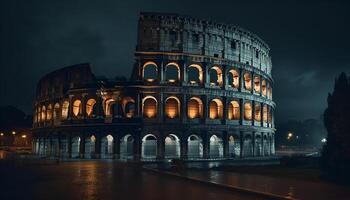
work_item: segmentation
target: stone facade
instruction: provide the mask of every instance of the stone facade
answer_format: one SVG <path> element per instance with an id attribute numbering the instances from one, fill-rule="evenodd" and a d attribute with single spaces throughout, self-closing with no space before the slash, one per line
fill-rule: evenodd
<path id="1" fill-rule="evenodd" d="M 109 80 L 95 77 L 88 64 L 81 64 L 60 69 L 45 76 L 39 81 L 34 106 L 33 132 L 34 136 L 33 148 L 36 154 L 62 157 L 132 159 L 151 160 L 169 158 L 194 159 L 223 159 L 259 156 L 269 156 L 274 154 L 274 119 L 273 114 L 275 107 L 272 97 L 273 81 L 271 75 L 271 60 L 269 54 L 269 47 L 257 36 L 239 27 L 170 14 L 148 13 L 141 13 L 139 21 L 138 42 L 135 54 L 136 60 L 130 80 Z"/>

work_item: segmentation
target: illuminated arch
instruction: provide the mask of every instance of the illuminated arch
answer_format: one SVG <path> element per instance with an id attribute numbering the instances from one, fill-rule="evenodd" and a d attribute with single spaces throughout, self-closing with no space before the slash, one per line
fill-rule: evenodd
<path id="1" fill-rule="evenodd" d="M 212 119 L 221 119 L 223 115 L 223 104 L 221 100 L 219 99 L 214 99 L 210 101 L 209 108 L 209 118 Z"/>
<path id="2" fill-rule="evenodd" d="M 260 77 L 258 76 L 254 76 L 254 91 L 258 93 L 260 93 Z"/>
<path id="3" fill-rule="evenodd" d="M 94 154 L 96 149 L 95 148 L 96 141 L 96 137 L 93 135 L 90 136 L 85 138 L 85 148 L 84 157 L 87 158 L 93 158 L 93 154 Z"/>
<path id="4" fill-rule="evenodd" d="M 120 139 L 120 157 L 128 159 L 133 158 L 133 154 L 134 150 L 133 149 L 134 143 L 134 139 L 132 135 L 128 134 L 124 136 Z"/>
<path id="5" fill-rule="evenodd" d="M 244 119 L 247 120 L 252 120 L 252 106 L 250 102 L 246 102 L 244 105 Z"/>
<path id="6" fill-rule="evenodd" d="M 255 106 L 254 110 L 255 108 L 254 116 L 254 120 L 260 122 L 261 120 L 261 104 L 256 102 L 255 101 L 255 105 L 254 108 Z"/>
<path id="7" fill-rule="evenodd" d="M 244 86 L 246 90 L 251 90 L 251 74 L 249 72 L 245 72 L 244 75 Z"/>
<path id="8" fill-rule="evenodd" d="M 219 137 L 216 135 L 212 135 L 209 140 L 210 143 L 209 154 L 211 158 L 218 158 L 223 157 L 223 140 Z"/>
<path id="9" fill-rule="evenodd" d="M 201 99 L 197 97 L 192 97 L 188 102 L 188 108 L 187 112 L 188 116 L 190 119 L 199 118 L 203 117 L 203 104 Z"/>
<path id="10" fill-rule="evenodd" d="M 236 157 L 240 155 L 240 139 L 238 135 L 230 135 L 228 141 L 229 139 L 228 143 L 229 147 L 229 156 L 232 157 Z"/>
<path id="11" fill-rule="evenodd" d="M 46 121 L 46 107 L 44 106 L 42 106 L 41 111 L 41 119 L 42 121 Z"/>
<path id="12" fill-rule="evenodd" d="M 151 61 L 147 62 L 142 66 L 142 75 L 143 79 L 149 82 L 153 82 L 153 81 L 157 80 L 158 76 L 158 67 L 156 63 Z"/>
<path id="13" fill-rule="evenodd" d="M 122 106 L 124 117 L 129 118 L 131 118 L 135 116 L 135 100 L 133 98 L 129 97 L 124 97 L 122 100 Z"/>
<path id="14" fill-rule="evenodd" d="M 113 143 L 114 139 L 112 135 L 108 134 L 110 135 L 106 135 L 108 136 L 102 138 L 101 141 L 101 157 L 104 158 L 113 158 L 113 152 L 114 154 L 113 147 Z"/>
<path id="15" fill-rule="evenodd" d="M 272 88 L 269 83 L 268 87 L 267 96 L 268 99 L 272 99 Z"/>
<path id="16" fill-rule="evenodd" d="M 73 103 L 73 115 L 76 117 L 80 115 L 81 115 L 82 111 L 82 107 L 81 100 L 75 100 Z"/>
<path id="17" fill-rule="evenodd" d="M 210 84 L 213 85 L 223 86 L 222 85 L 223 81 L 223 77 L 222 70 L 221 68 L 217 66 L 214 66 L 210 68 L 209 75 Z"/>
<path id="18" fill-rule="evenodd" d="M 52 104 L 49 104 L 47 109 L 46 116 L 46 120 L 51 120 L 52 118 Z"/>
<path id="19" fill-rule="evenodd" d="M 230 71 L 229 69 L 228 76 L 228 83 L 231 87 L 235 88 L 239 88 L 239 74 L 237 70 L 233 69 L 231 69 Z"/>
<path id="20" fill-rule="evenodd" d="M 60 104 L 59 103 L 55 103 L 53 110 L 53 118 L 55 121 L 59 119 Z"/>
<path id="21" fill-rule="evenodd" d="M 229 103 L 228 114 L 228 119 L 231 120 L 239 120 L 240 118 L 240 106 L 238 101 L 232 101 Z"/>
<path id="22" fill-rule="evenodd" d="M 142 103 L 142 108 L 143 116 L 147 118 L 153 118 L 157 117 L 158 103 L 157 99 L 155 97 L 151 96 L 146 96 L 148 97 L 143 98 Z"/>
<path id="23" fill-rule="evenodd" d="M 80 153 L 80 144 L 81 138 L 79 137 L 74 137 L 73 139 L 72 137 L 71 152 L 71 157 L 74 158 L 78 158 Z"/>
<path id="24" fill-rule="evenodd" d="M 167 82 L 172 83 L 176 82 L 180 80 L 180 68 L 178 64 L 174 62 L 172 62 L 168 63 L 165 67 L 165 77 Z"/>
<path id="25" fill-rule="evenodd" d="M 188 78 L 188 82 L 192 84 L 202 84 L 203 82 L 203 70 L 201 66 L 197 64 L 192 64 L 187 67 Z"/>
<path id="26" fill-rule="evenodd" d="M 165 112 L 167 117 L 173 119 L 171 118 L 176 118 L 180 116 L 180 102 L 178 98 L 174 96 L 170 96 L 172 97 L 168 97 L 165 101 Z"/>
<path id="27" fill-rule="evenodd" d="M 68 101 L 64 101 L 62 105 L 62 119 L 67 119 L 68 118 L 69 108 L 69 102 Z"/>
<path id="28" fill-rule="evenodd" d="M 116 100 L 112 98 L 108 98 L 110 99 L 105 100 L 105 113 L 106 117 L 113 117 L 114 113 L 114 105 L 116 102 Z"/>
<path id="29" fill-rule="evenodd" d="M 95 114 L 95 110 L 96 100 L 94 99 L 89 99 L 86 104 L 86 113 L 88 117 L 93 117 Z"/>
<path id="30" fill-rule="evenodd" d="M 266 104 L 263 106 L 263 122 L 267 123 L 268 121 L 268 108 Z"/>
<path id="31" fill-rule="evenodd" d="M 266 81 L 264 78 L 262 81 L 261 88 L 263 97 L 264 96 L 268 95 L 267 94 L 267 88 Z"/>
<path id="32" fill-rule="evenodd" d="M 165 158 L 179 158 L 180 156 L 180 141 L 178 137 L 177 136 L 173 134 L 169 134 L 165 139 Z"/>
<path id="33" fill-rule="evenodd" d="M 157 137 L 155 135 L 151 134 L 146 134 L 142 139 L 142 158 L 151 159 L 152 159 L 156 158 L 157 154 Z"/>
<path id="34" fill-rule="evenodd" d="M 202 138 L 200 136 L 193 134 L 189 136 L 187 140 L 188 155 L 188 159 L 198 158 L 202 158 L 203 156 L 203 147 Z"/>

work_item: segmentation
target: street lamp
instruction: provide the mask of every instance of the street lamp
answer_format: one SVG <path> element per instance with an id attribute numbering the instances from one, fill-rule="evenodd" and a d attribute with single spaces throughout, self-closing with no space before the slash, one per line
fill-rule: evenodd
<path id="1" fill-rule="evenodd" d="M 15 135 L 17 133 L 14 131 L 12 131 L 12 134 Z"/>
<path id="2" fill-rule="evenodd" d="M 289 132 L 287 136 L 288 141 L 289 140 L 293 137 L 293 133 Z"/>
<path id="3" fill-rule="evenodd" d="M 20 137 L 25 138 L 27 137 L 27 136 L 25 134 Z"/>

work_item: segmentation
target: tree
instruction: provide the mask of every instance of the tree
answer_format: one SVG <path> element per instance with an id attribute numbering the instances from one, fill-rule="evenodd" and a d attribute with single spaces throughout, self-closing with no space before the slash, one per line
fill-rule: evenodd
<path id="1" fill-rule="evenodd" d="M 324 113 L 324 123 L 328 133 L 327 142 L 323 149 L 322 153 L 321 164 L 322 168 L 327 176 L 334 179 L 344 181 L 349 181 L 350 177 L 350 80 L 345 73 L 341 73 L 339 77 L 336 79 L 333 94 L 328 94 L 328 107 Z"/>

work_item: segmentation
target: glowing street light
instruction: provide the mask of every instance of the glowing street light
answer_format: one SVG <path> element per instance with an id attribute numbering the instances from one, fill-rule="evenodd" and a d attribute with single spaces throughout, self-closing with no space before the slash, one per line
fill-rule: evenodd
<path id="1" fill-rule="evenodd" d="M 14 131 L 12 131 L 12 134 L 15 135 L 17 133 Z"/>
<path id="2" fill-rule="evenodd" d="M 325 139 L 324 137 L 321 141 L 322 143 L 326 143 L 327 141 L 326 137 Z"/>
<path id="3" fill-rule="evenodd" d="M 289 140 L 293 137 L 293 133 L 289 132 L 287 136 L 288 141 Z"/>
<path id="4" fill-rule="evenodd" d="M 20 137 L 25 138 L 27 137 L 27 136 L 25 134 Z"/>
<path id="5" fill-rule="evenodd" d="M 4 132 L 3 134 L 1 131 L 0 136 L 4 136 Z"/>

